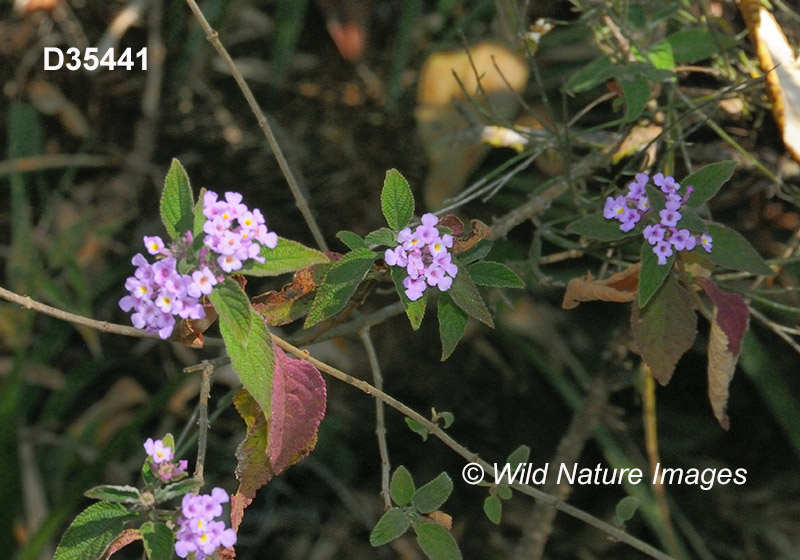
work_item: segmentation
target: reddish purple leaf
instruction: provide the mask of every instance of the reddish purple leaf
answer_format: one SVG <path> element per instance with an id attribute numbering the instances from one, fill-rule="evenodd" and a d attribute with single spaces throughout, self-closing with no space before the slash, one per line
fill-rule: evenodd
<path id="1" fill-rule="evenodd" d="M 315 447 L 318 428 L 325 413 L 327 396 L 325 383 L 319 371 L 309 362 L 289 357 L 279 348 L 275 346 L 275 363 L 272 398 L 272 409 L 269 421 L 268 452 L 273 473 L 278 474 L 305 457 Z"/>
<path id="2" fill-rule="evenodd" d="M 245 439 L 238 446 L 236 452 L 237 461 L 236 476 L 239 481 L 239 488 L 231 500 L 231 525 L 238 532 L 244 511 L 252 501 L 257 491 L 275 476 L 308 455 L 316 443 L 317 431 L 326 409 L 326 387 L 320 372 L 309 362 L 288 357 L 280 348 L 274 346 L 275 358 L 272 397 L 272 410 L 268 423 L 262 410 L 247 390 L 243 388 L 234 396 L 234 405 L 247 426 Z"/>
<path id="3" fill-rule="evenodd" d="M 747 329 L 749 314 L 748 306 L 742 297 L 738 294 L 724 291 L 718 288 L 714 282 L 700 277 L 699 282 L 717 309 L 716 314 L 716 322 L 727 336 L 728 344 L 727 348 L 733 355 L 738 357 L 742 340 Z"/>

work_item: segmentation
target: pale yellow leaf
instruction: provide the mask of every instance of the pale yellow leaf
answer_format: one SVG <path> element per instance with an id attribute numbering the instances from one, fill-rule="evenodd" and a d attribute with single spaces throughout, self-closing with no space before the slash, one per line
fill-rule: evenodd
<path id="1" fill-rule="evenodd" d="M 731 426 L 726 412 L 729 395 L 729 385 L 734 374 L 738 356 L 733 354 L 728 348 L 728 338 L 717 322 L 717 314 L 718 308 L 714 307 L 709 337 L 708 352 L 708 393 L 713 412 L 722 427 L 726 430 Z"/>
<path id="2" fill-rule="evenodd" d="M 773 117 L 782 133 L 784 143 L 795 159 L 800 162 L 800 62 L 796 59 L 785 35 L 773 15 L 756 0 L 741 0 L 741 10 L 755 46 L 761 69 L 765 74 L 768 93 L 772 102 Z"/>

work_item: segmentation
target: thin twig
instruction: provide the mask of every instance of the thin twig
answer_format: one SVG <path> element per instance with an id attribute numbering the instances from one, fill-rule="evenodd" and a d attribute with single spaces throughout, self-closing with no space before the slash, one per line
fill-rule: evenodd
<path id="1" fill-rule="evenodd" d="M 262 130 L 293 195 L 297 207 L 303 216 L 319 248 L 325 251 L 329 250 L 327 244 L 304 196 L 292 172 L 268 121 L 246 82 L 229 54 L 219 39 L 219 33 L 212 28 L 200 9 L 195 0 L 185 0 L 205 33 L 206 37 L 226 64 L 256 118 L 259 126 Z"/>
<path id="2" fill-rule="evenodd" d="M 644 426 L 646 451 L 650 468 L 650 474 L 653 481 L 652 487 L 662 520 L 664 531 L 669 547 L 674 554 L 679 553 L 678 539 L 673 526 L 669 506 L 667 501 L 665 485 L 656 479 L 657 466 L 660 462 L 660 456 L 658 443 L 656 407 L 655 382 L 653 375 L 648 365 L 642 360 L 640 371 L 642 381 L 643 421 Z"/>
<path id="3" fill-rule="evenodd" d="M 577 462 L 587 442 L 599 424 L 608 401 L 609 389 L 605 376 L 601 374 L 594 377 L 580 409 L 575 412 L 567 430 L 559 442 L 552 463 L 566 465 L 573 464 Z M 520 560 L 528 559 L 539 560 L 544 557 L 544 549 L 551 533 L 557 510 L 553 505 L 538 501 L 524 524 L 522 537 L 517 544 L 513 558 Z M 559 484 L 555 471 L 551 470 L 548 474 L 543 491 L 554 496 L 560 500 L 567 500 L 573 488 L 567 484 Z"/>
<path id="4" fill-rule="evenodd" d="M 299 358 L 307 361 L 323 372 L 360 390 L 364 393 L 380 400 L 401 413 L 419 423 L 448 447 L 470 463 L 477 463 L 486 472 L 493 472 L 494 467 L 476 454 L 457 442 L 439 426 L 396 399 L 373 386 L 342 371 L 312 357 L 305 351 L 272 334 L 273 342 L 286 351 Z M 554 506 L 559 510 L 585 523 L 602 531 L 611 537 L 657 560 L 675 560 L 675 558 L 658 550 L 654 547 L 582 510 L 559 500 L 553 496 L 527 485 L 515 483 L 510 486 L 521 493 L 543 502 Z"/>
<path id="5" fill-rule="evenodd" d="M 389 486 L 390 480 L 390 462 L 386 437 L 387 431 L 385 425 L 384 404 L 380 399 L 375 399 L 376 417 L 376 427 L 375 431 L 378 441 L 381 463 L 381 495 L 386 509 L 391 508 L 391 499 Z M 383 380 L 376 352 L 370 335 L 369 328 L 365 328 L 359 331 L 359 336 L 367 353 L 370 365 L 373 375 L 373 382 L 375 387 L 379 390 L 383 390 Z"/>
<path id="6" fill-rule="evenodd" d="M 361 380 L 310 356 L 307 350 L 301 349 L 271 333 L 274 344 L 298 358 L 309 362 L 323 372 L 358 389 L 364 393 L 382 401 L 402 414 L 421 424 L 426 430 L 467 461 L 478 464 L 486 472 L 493 472 L 493 466 L 456 441 L 439 426 L 411 408 L 365 381 Z M 510 486 L 521 493 L 543 502 L 554 506 L 559 510 L 605 533 L 614 539 L 644 553 L 656 560 L 677 560 L 673 557 L 660 551 L 651 545 L 617 528 L 582 510 L 560 500 L 554 496 L 527 485 L 515 483 Z M 61 311 L 26 297 L 21 296 L 0 287 L 0 297 L 38 311 L 50 310 L 47 314 L 60 319 L 96 328 L 110 323 L 87 319 L 73 314 Z M 100 330 L 137 337 L 153 337 L 143 331 L 119 325 L 111 325 L 122 328 L 112 330 L 107 328 Z"/>
<path id="7" fill-rule="evenodd" d="M 528 201 L 494 221 L 491 227 L 493 234 L 496 238 L 505 237 L 513 228 L 534 216 L 542 213 L 559 197 L 567 191 L 570 185 L 570 178 L 566 177 L 559 180 L 554 184 L 542 192 L 533 194 Z M 579 161 L 571 172 L 571 178 L 586 176 L 590 174 L 607 160 L 608 155 L 598 152 L 593 152 Z"/>
<path id="8" fill-rule="evenodd" d="M 753 316 L 771 330 L 788 344 L 800 355 L 800 344 L 799 344 L 783 330 L 782 326 L 774 322 L 764 315 L 752 307 L 749 307 L 750 314 Z"/>
<path id="9" fill-rule="evenodd" d="M 85 326 L 102 332 L 140 338 L 148 338 L 161 339 L 157 333 L 148 333 L 135 327 L 91 319 L 79 315 L 73 314 L 37 301 L 27 296 L 22 296 L 0 286 L 0 298 L 16 303 L 26 309 L 33 310 L 49 316 L 75 324 Z M 217 344 L 214 339 L 206 340 L 207 346 L 216 345 L 225 345 L 221 340 Z"/>
<path id="10" fill-rule="evenodd" d="M 74 167 L 87 168 L 119 166 L 122 161 L 105 155 L 81 154 L 48 154 L 7 160 L 0 163 L 0 176 L 18 173 Z"/>
<path id="11" fill-rule="evenodd" d="M 198 402 L 199 410 L 197 423 L 199 431 L 197 460 L 194 475 L 195 480 L 203 481 L 204 465 L 207 443 L 207 435 L 209 427 L 208 414 L 208 404 L 210 392 L 211 378 L 215 368 L 214 363 L 206 360 L 203 364 L 200 393 Z"/>

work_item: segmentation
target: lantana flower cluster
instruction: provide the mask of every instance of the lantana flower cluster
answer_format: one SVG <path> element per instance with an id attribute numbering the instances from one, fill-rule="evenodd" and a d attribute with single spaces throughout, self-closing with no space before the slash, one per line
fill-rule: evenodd
<path id="1" fill-rule="evenodd" d="M 242 195 L 234 192 L 226 192 L 223 200 L 219 200 L 217 193 L 205 192 L 203 213 L 206 218 L 204 226 L 203 246 L 196 256 L 193 250 L 194 240 L 191 231 L 168 247 L 159 236 L 144 236 L 144 243 L 148 253 L 161 258 L 152 264 L 140 253 L 133 257 L 132 262 L 136 267 L 134 275 L 126 280 L 125 286 L 130 294 L 120 299 L 119 305 L 126 312 L 133 311 L 131 318 L 133 326 L 167 339 L 172 332 L 177 318 L 185 319 L 200 319 L 206 315 L 201 301 L 202 296 L 210 294 L 214 286 L 223 280 L 225 274 L 241 269 L 245 262 L 251 259 L 263 263 L 265 258 L 260 256 L 261 247 L 275 248 L 278 240 L 276 233 L 268 231 L 262 213 L 257 209 L 250 211 L 246 205 L 241 203 Z M 178 272 L 179 265 L 189 269 L 189 273 Z"/>
<path id="2" fill-rule="evenodd" d="M 230 273 L 242 268 L 244 262 L 250 259 L 263 264 L 265 258 L 260 256 L 261 245 L 273 249 L 277 246 L 278 237 L 276 233 L 268 231 L 262 213 L 257 209 L 250 210 L 242 201 L 242 195 L 234 192 L 225 193 L 225 201 L 219 200 L 216 193 L 209 191 L 204 194 L 203 205 L 203 214 L 207 218 L 203 230 L 205 234 L 204 243 L 206 248 L 201 253 L 201 264 L 209 259 L 217 264 L 222 271 Z M 209 255 L 209 250 L 214 255 Z"/>
<path id="3" fill-rule="evenodd" d="M 412 301 L 420 299 L 428 286 L 436 286 L 442 291 L 448 291 L 459 269 L 452 261 L 451 249 L 453 245 L 453 237 L 448 234 L 441 234 L 436 227 L 439 220 L 435 214 L 427 213 L 421 217 L 422 224 L 416 227 L 413 231 L 408 226 L 398 233 L 399 246 L 385 251 L 384 259 L 387 265 L 406 268 L 408 275 L 403 281 L 406 296 Z"/>
<path id="4" fill-rule="evenodd" d="M 687 186 L 680 193 L 681 185 L 672 177 L 657 173 L 652 178 L 654 185 L 659 187 L 665 198 L 664 209 L 660 210 L 658 223 L 651 223 L 644 228 L 643 234 L 648 243 L 653 247 L 653 252 L 657 257 L 659 265 L 664 265 L 675 251 L 693 250 L 699 243 L 707 252 L 711 252 L 713 243 L 712 237 L 706 233 L 696 235 L 678 225 L 682 218 L 680 211 L 693 192 L 693 186 Z M 651 210 L 651 204 L 645 189 L 651 177 L 645 173 L 638 173 L 629 185 L 627 194 L 607 198 L 603 212 L 604 218 L 617 220 L 621 223 L 620 229 L 625 232 L 632 230 Z"/>
<path id="5" fill-rule="evenodd" d="M 235 544 L 237 536 L 233 530 L 225 527 L 225 523 L 214 519 L 222 514 L 222 504 L 230 501 L 227 492 L 220 488 L 214 488 L 210 494 L 195 495 L 189 494 L 184 495 L 182 502 L 181 511 L 178 517 L 178 530 L 176 535 L 175 552 L 180 558 L 185 558 L 193 551 L 197 560 L 204 560 L 208 555 L 212 555 L 220 546 L 229 547 Z"/>
<path id="6" fill-rule="evenodd" d="M 148 456 L 152 458 L 151 472 L 159 479 L 164 482 L 174 481 L 185 476 L 188 463 L 185 459 L 177 462 L 173 461 L 174 456 L 172 448 L 167 445 L 161 440 L 155 440 L 148 438 L 144 444 L 144 448 Z"/>

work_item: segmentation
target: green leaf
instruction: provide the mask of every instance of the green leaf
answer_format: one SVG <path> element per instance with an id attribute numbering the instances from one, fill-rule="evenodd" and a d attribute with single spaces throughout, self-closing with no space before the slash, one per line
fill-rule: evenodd
<path id="1" fill-rule="evenodd" d="M 268 417 L 271 411 L 271 405 L 274 359 L 274 353 L 270 334 L 260 317 L 253 309 L 246 295 L 236 282 L 229 278 L 216 286 L 208 297 L 219 314 L 219 326 L 232 365 L 242 383 Z"/>
<path id="2" fill-rule="evenodd" d="M 414 432 L 421 436 L 423 441 L 427 441 L 428 436 L 429 434 L 427 429 L 423 425 L 416 421 L 410 418 L 406 417 L 404 420 L 410 429 Z"/>
<path id="3" fill-rule="evenodd" d="M 381 205 L 383 214 L 390 228 L 394 230 L 399 230 L 405 227 L 410 221 L 413 215 L 414 209 L 414 201 L 412 192 L 406 179 L 395 169 L 390 169 L 386 174 L 385 180 L 381 194 Z"/>
<path id="4" fill-rule="evenodd" d="M 370 249 L 357 249 L 346 254 L 331 266 L 318 290 L 303 327 L 308 328 L 325 319 L 334 315 L 343 309 L 373 265 L 379 255 Z"/>
<path id="5" fill-rule="evenodd" d="M 404 306 L 404 308 L 413 330 L 418 330 L 420 326 L 425 314 L 429 291 L 427 290 L 423 293 L 422 297 L 414 301 L 409 300 L 405 293 L 405 289 L 402 284 L 407 274 L 406 270 L 400 267 L 392 266 L 390 269 L 391 276 L 400 299 Z"/>
<path id="6" fill-rule="evenodd" d="M 337 232 L 336 236 L 348 249 L 353 250 L 363 248 L 367 248 L 367 243 L 360 236 L 355 233 L 351 231 L 345 230 Z"/>
<path id="7" fill-rule="evenodd" d="M 707 59 L 720 52 L 736 45 L 735 39 L 726 35 L 714 34 L 706 27 L 683 30 L 671 34 L 665 38 L 671 46 L 675 62 L 680 63 L 693 63 Z"/>
<path id="8" fill-rule="evenodd" d="M 221 320 L 224 315 L 229 330 L 234 337 L 243 340 L 247 337 L 253 322 L 253 318 L 250 312 L 251 305 L 247 296 L 240 286 L 232 279 L 228 278 L 215 286 L 208 298 L 219 315 Z"/>
<path id="9" fill-rule="evenodd" d="M 450 412 L 445 411 L 441 412 L 435 412 L 434 418 L 437 422 L 440 418 L 443 422 L 443 428 L 447 429 L 453 424 L 454 420 L 454 415 Z"/>
<path id="10" fill-rule="evenodd" d="M 370 535 L 370 542 L 371 546 L 376 547 L 383 545 L 403 535 L 408 529 L 410 525 L 409 519 L 400 508 L 391 508 L 380 518 Z"/>
<path id="11" fill-rule="evenodd" d="M 177 159 L 173 159 L 165 180 L 164 188 L 160 202 L 160 212 L 163 224 L 172 239 L 177 239 L 188 231 L 193 231 L 195 218 L 193 213 L 194 207 L 193 195 L 188 176 L 180 163 Z"/>
<path id="12" fill-rule="evenodd" d="M 453 489 L 453 483 L 447 472 L 443 472 L 435 478 L 415 491 L 413 495 L 412 502 L 415 507 L 420 513 L 427 514 L 437 509 L 446 501 Z"/>
<path id="13" fill-rule="evenodd" d="M 493 241 L 485 239 L 482 239 L 475 245 L 469 249 L 463 252 L 458 254 L 458 262 L 459 266 L 463 266 L 479 260 L 485 257 L 491 250 L 493 246 Z"/>
<path id="14" fill-rule="evenodd" d="M 633 496 L 626 496 L 617 503 L 615 510 L 616 515 L 625 522 L 631 519 L 635 513 L 640 503 L 639 499 Z"/>
<path id="15" fill-rule="evenodd" d="M 565 90 L 570 93 L 578 93 L 587 91 L 611 78 L 614 78 L 622 73 L 623 68 L 615 63 L 606 55 L 589 63 L 570 78 L 565 86 Z"/>
<path id="16" fill-rule="evenodd" d="M 666 201 L 665 194 L 659 188 L 647 183 L 645 187 L 646 194 L 653 214 L 657 215 L 661 210 L 665 209 Z"/>
<path id="17" fill-rule="evenodd" d="M 174 538 L 172 530 L 164 523 L 145 522 L 140 529 L 146 554 L 149 560 L 171 560 L 173 556 L 174 544 Z"/>
<path id="18" fill-rule="evenodd" d="M 420 547 L 430 560 L 461 560 L 462 556 L 456 542 L 450 533 L 442 526 L 434 522 L 414 523 L 414 530 L 417 536 L 417 541 Z"/>
<path id="19" fill-rule="evenodd" d="M 706 255 L 711 261 L 718 265 L 750 273 L 756 275 L 762 275 L 771 276 L 775 274 L 771 267 L 763 260 L 749 242 L 736 231 L 716 223 L 707 223 L 707 229 L 712 238 L 712 251 Z M 705 250 L 698 245 L 695 251 L 705 254 Z"/>
<path id="20" fill-rule="evenodd" d="M 496 525 L 500 524 L 502 512 L 502 501 L 496 496 L 488 496 L 484 501 L 483 506 L 484 512 L 489 520 Z"/>
<path id="21" fill-rule="evenodd" d="M 645 55 L 648 60 L 656 69 L 673 71 L 675 67 L 675 61 L 670 43 L 666 40 L 662 40 L 652 45 Z"/>
<path id="22" fill-rule="evenodd" d="M 715 195 L 724 183 L 730 179 L 737 165 L 736 161 L 723 161 L 710 164 L 705 166 L 696 172 L 689 175 L 679 182 L 684 190 L 687 186 L 693 186 L 694 190 L 687 202 L 688 206 L 695 208 L 700 206 Z"/>
<path id="23" fill-rule="evenodd" d="M 238 272 L 251 276 L 274 276 L 299 270 L 317 264 L 322 264 L 330 262 L 329 258 L 321 252 L 303 245 L 297 242 L 279 237 L 276 247 L 272 249 L 262 245 L 260 255 L 265 259 L 265 263 L 258 263 L 250 258 Z"/>
<path id="24" fill-rule="evenodd" d="M 620 230 L 620 224 L 617 220 L 607 219 L 603 217 L 602 213 L 596 213 L 581 218 L 569 224 L 566 229 L 567 232 L 576 234 L 598 240 L 607 242 L 619 240 L 639 234 L 636 231 L 624 232 Z"/>
<path id="25" fill-rule="evenodd" d="M 469 273 L 474 283 L 478 285 L 494 287 L 525 288 L 525 283 L 515 272 L 505 265 L 501 263 L 490 261 L 484 261 L 473 264 L 469 269 Z"/>
<path id="26" fill-rule="evenodd" d="M 678 228 L 688 228 L 692 233 L 697 234 L 705 233 L 707 229 L 706 223 L 701 219 L 694 209 L 687 206 L 680 209 L 681 218 L 678 224 Z"/>
<path id="27" fill-rule="evenodd" d="M 438 316 L 440 336 L 442 347 L 442 361 L 446 360 L 452 353 L 463 335 L 468 321 L 468 315 L 454 303 L 451 297 L 446 293 L 441 293 L 438 302 Z"/>
<path id="28" fill-rule="evenodd" d="M 193 210 L 193 237 L 196 243 L 202 243 L 201 238 L 203 234 L 203 230 L 206 219 L 205 215 L 203 214 L 204 204 L 204 196 L 206 192 L 206 188 L 202 187 L 198 195 L 198 198 Z"/>
<path id="29" fill-rule="evenodd" d="M 188 478 L 165 486 L 155 491 L 154 495 L 156 503 L 162 503 L 183 495 L 201 487 L 203 485 L 202 481 L 197 480 L 193 478 Z"/>
<path id="30" fill-rule="evenodd" d="M 399 466 L 392 475 L 390 486 L 391 494 L 393 500 L 399 507 L 405 507 L 410 503 L 415 492 L 415 487 L 413 479 L 409 471 L 403 466 Z"/>
<path id="31" fill-rule="evenodd" d="M 530 454 L 531 450 L 529 446 L 525 445 L 521 445 L 510 454 L 506 461 L 511 467 L 513 471 L 516 467 L 521 464 L 529 462 Z"/>
<path id="32" fill-rule="evenodd" d="M 643 112 L 650 98 L 651 89 L 649 81 L 643 76 L 623 76 L 618 79 L 626 103 L 625 122 L 631 122 L 639 118 Z"/>
<path id="33" fill-rule="evenodd" d="M 697 334 L 697 319 L 690 294 L 671 275 L 646 307 L 640 310 L 633 305 L 631 323 L 635 343 L 639 353 L 650 369 L 655 379 L 664 386 L 668 383 L 681 356 L 692 346 Z"/>
<path id="34" fill-rule="evenodd" d="M 393 246 L 397 244 L 396 235 L 394 231 L 388 228 L 381 228 L 371 232 L 365 237 L 365 243 L 372 245 L 382 245 Z"/>
<path id="35" fill-rule="evenodd" d="M 131 504 L 140 502 L 140 493 L 138 489 L 132 486 L 100 485 L 92 488 L 84 493 L 86 497 L 99 500 L 103 500 L 108 502 L 127 503 Z"/>
<path id="36" fill-rule="evenodd" d="M 490 327 L 494 327 L 492 318 L 484 302 L 470 276 L 463 271 L 459 271 L 454 280 L 448 292 L 454 303 L 469 315 L 477 319 Z"/>
<path id="37" fill-rule="evenodd" d="M 662 285 L 669 274 L 672 268 L 675 258 L 675 254 L 667 258 L 666 264 L 662 265 L 658 265 L 658 258 L 653 252 L 653 247 L 646 242 L 642 244 L 641 260 L 642 264 L 639 276 L 639 281 L 637 293 L 638 307 L 644 308 Z"/>
<path id="38" fill-rule="evenodd" d="M 111 544 L 123 530 L 124 522 L 134 517 L 125 507 L 119 504 L 106 502 L 99 502 L 91 505 L 78 515 L 65 532 L 55 552 L 53 560 L 99 560 Z"/>
<path id="39" fill-rule="evenodd" d="M 512 490 L 508 486 L 504 484 L 500 484 L 496 487 L 497 491 L 497 495 L 501 498 L 507 500 L 512 498 L 513 494 Z"/>

